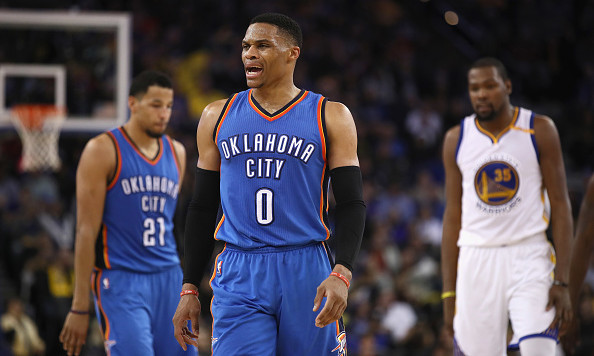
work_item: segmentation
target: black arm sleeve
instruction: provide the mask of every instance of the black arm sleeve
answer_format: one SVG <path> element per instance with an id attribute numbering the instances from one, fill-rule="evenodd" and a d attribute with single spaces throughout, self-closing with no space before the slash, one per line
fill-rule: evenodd
<path id="1" fill-rule="evenodd" d="M 200 168 L 196 168 L 195 182 L 193 195 L 187 210 L 184 238 L 184 274 L 183 283 L 191 283 L 198 287 L 212 256 L 215 244 L 214 236 L 217 214 L 220 202 L 220 173 L 216 171 L 205 170 Z"/>
<path id="2" fill-rule="evenodd" d="M 366 207 L 362 197 L 362 178 L 359 166 L 345 166 L 335 168 L 330 172 L 333 192 L 336 201 L 335 216 L 335 235 L 336 263 L 343 265 L 352 271 L 354 263 L 359 251 L 362 239 L 365 223 Z"/>

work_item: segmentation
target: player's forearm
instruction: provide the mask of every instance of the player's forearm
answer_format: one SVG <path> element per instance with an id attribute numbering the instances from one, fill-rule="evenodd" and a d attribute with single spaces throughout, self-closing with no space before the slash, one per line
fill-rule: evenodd
<path id="1" fill-rule="evenodd" d="M 184 283 L 182 286 L 182 290 L 191 290 L 198 291 L 198 286 L 192 283 Z"/>
<path id="2" fill-rule="evenodd" d="M 588 267 L 591 255 L 594 251 L 594 207 L 591 207 L 587 204 L 583 204 L 581 208 L 578 220 L 576 237 L 573 243 L 571 259 L 569 282 L 571 301 L 576 308 L 579 295 Z"/>
<path id="3" fill-rule="evenodd" d="M 442 267 L 442 277 L 443 291 L 454 291 L 456 287 L 457 271 L 457 263 L 459 250 L 455 242 L 446 242 L 453 239 L 447 238 L 442 241 L 441 257 L 442 261 L 441 263 Z"/>
<path id="4" fill-rule="evenodd" d="M 561 204 L 557 205 L 558 211 L 552 217 L 552 227 L 553 239 L 556 256 L 555 279 L 563 282 L 568 283 L 569 279 L 569 269 L 571 250 L 573 231 L 573 227 L 570 207 L 567 201 L 567 207 L 562 206 Z M 554 206 L 553 201 L 550 205 Z"/>
<path id="5" fill-rule="evenodd" d="M 186 220 L 186 229 L 184 235 L 184 263 L 183 267 L 184 275 L 183 281 L 184 285 L 190 285 L 198 286 L 203 276 L 206 271 L 215 247 L 215 242 L 213 235 L 215 229 L 216 209 L 210 212 L 197 209 L 190 208 L 187 213 Z"/>
<path id="6" fill-rule="evenodd" d="M 575 241 L 572 251 L 569 281 L 569 288 L 572 304 L 575 311 L 579 298 L 580 290 L 585 277 L 591 251 L 591 246 L 588 246 L 583 236 L 578 236 Z"/>
<path id="7" fill-rule="evenodd" d="M 460 224 L 457 219 L 452 220 L 447 218 L 447 212 L 444 221 L 442 237 L 441 254 L 442 276 L 443 291 L 454 291 L 456 286 L 457 272 L 457 266 L 459 251 L 457 244 L 458 237 L 460 229 Z"/>
<path id="8" fill-rule="evenodd" d="M 581 288 L 589 265 L 590 257 L 594 251 L 594 174 L 589 182 L 587 190 L 580 207 L 576 230 L 576 236 L 573 242 L 571 261 L 569 283 L 571 300 L 575 310 L 576 308 Z"/>
<path id="9" fill-rule="evenodd" d="M 330 172 L 333 192 L 336 202 L 336 210 L 335 214 L 336 226 L 335 239 L 336 237 L 336 263 L 341 265 L 352 271 L 357 256 L 359 251 L 364 231 L 366 212 L 366 207 L 363 200 L 362 185 L 362 176 L 359 166 L 342 166 L 334 169 Z"/>
<path id="10" fill-rule="evenodd" d="M 88 310 L 90 301 L 91 281 L 90 282 L 91 276 L 95 262 L 95 254 L 94 250 L 95 240 L 90 232 L 77 232 L 74 263 L 75 273 L 75 286 L 72 304 L 72 309 L 84 311 Z"/>
<path id="11" fill-rule="evenodd" d="M 218 171 L 213 171 L 197 168 L 195 179 L 194 192 L 186 213 L 186 222 L 184 236 L 184 284 L 191 284 L 198 286 L 207 267 L 213 252 L 215 244 L 213 236 L 215 229 L 216 220 L 220 199 L 220 193 L 219 189 L 220 175 Z"/>

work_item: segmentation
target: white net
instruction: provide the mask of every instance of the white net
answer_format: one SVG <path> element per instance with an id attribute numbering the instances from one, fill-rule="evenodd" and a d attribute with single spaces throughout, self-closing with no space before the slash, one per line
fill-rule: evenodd
<path id="1" fill-rule="evenodd" d="M 22 155 L 19 170 L 28 172 L 50 170 L 57 171 L 61 168 L 61 163 L 58 151 L 58 142 L 60 133 L 65 117 L 65 113 L 63 109 L 54 105 L 36 104 L 25 104 L 21 105 L 16 105 L 11 108 L 11 121 L 15 127 L 21 139 L 22 145 Z"/>

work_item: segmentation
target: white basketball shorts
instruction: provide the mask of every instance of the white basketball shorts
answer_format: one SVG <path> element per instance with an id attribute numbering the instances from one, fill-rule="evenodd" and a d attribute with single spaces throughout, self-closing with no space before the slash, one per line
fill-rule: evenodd
<path id="1" fill-rule="evenodd" d="M 515 335 L 521 343 L 523 338 L 534 337 L 557 337 L 555 333 L 548 329 L 554 318 L 554 309 L 547 311 L 548 293 L 552 283 L 555 258 L 553 248 L 542 233 L 513 245 L 498 247 L 484 247 L 464 246 L 460 247 L 456 289 L 456 313 L 454 319 L 454 334 L 457 344 L 466 356 L 506 355 L 506 340 L 508 321 L 510 321 Z"/>

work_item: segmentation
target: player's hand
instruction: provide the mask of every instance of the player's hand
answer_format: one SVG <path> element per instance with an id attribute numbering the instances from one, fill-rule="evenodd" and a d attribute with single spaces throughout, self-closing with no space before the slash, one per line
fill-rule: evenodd
<path id="1" fill-rule="evenodd" d="M 455 297 L 450 297 L 443 300 L 443 331 L 448 338 L 451 339 L 454 337 L 453 322 L 455 310 Z"/>
<path id="2" fill-rule="evenodd" d="M 60 342 L 63 344 L 63 348 L 67 353 L 68 356 L 76 355 L 77 356 L 80 354 L 82 348 L 86 341 L 87 334 L 89 323 L 89 314 L 80 314 L 68 313 L 59 337 Z"/>
<path id="3" fill-rule="evenodd" d="M 187 344 L 192 345 L 198 348 L 199 322 L 201 307 L 200 301 L 196 295 L 189 294 L 180 297 L 180 301 L 172 320 L 174 327 L 174 336 L 184 351 L 187 350 Z M 192 330 L 188 330 L 188 319 L 191 323 Z"/>
<path id="4" fill-rule="evenodd" d="M 573 355 L 577 346 L 578 346 L 580 342 L 579 337 L 579 322 L 578 318 L 574 316 L 573 320 L 570 322 L 566 332 L 561 338 L 561 342 L 563 347 L 563 349 L 566 355 Z"/>
<path id="5" fill-rule="evenodd" d="M 555 309 L 555 318 L 549 327 L 552 328 L 559 325 L 559 335 L 562 336 L 566 333 L 573 317 L 573 313 L 568 288 L 562 286 L 552 285 L 549 291 L 549 299 L 546 308 L 547 311 L 554 307 Z"/>
<path id="6" fill-rule="evenodd" d="M 326 302 L 320 313 L 318 315 L 315 320 L 315 325 L 320 328 L 322 328 L 339 319 L 342 315 L 347 305 L 348 291 L 348 287 L 340 278 L 333 276 L 329 276 L 318 286 L 316 295 L 314 299 L 314 305 L 313 310 L 314 312 L 318 311 L 324 297 L 326 298 Z"/>

